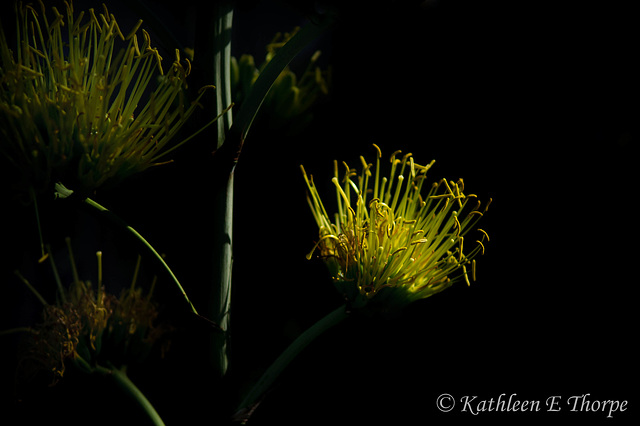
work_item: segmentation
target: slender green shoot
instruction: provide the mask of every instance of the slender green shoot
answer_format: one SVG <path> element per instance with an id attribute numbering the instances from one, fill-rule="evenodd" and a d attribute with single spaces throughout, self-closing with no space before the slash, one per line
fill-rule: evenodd
<path id="1" fill-rule="evenodd" d="M 34 204 L 35 217 L 37 226 L 38 233 L 40 241 L 41 258 L 39 260 L 39 264 L 45 261 L 48 255 L 45 250 L 45 246 L 43 238 L 41 225 L 36 193 L 32 186 L 29 189 L 31 198 Z"/>
<path id="2" fill-rule="evenodd" d="M 47 302 L 44 298 L 33 286 L 18 270 L 15 270 L 14 272 L 16 276 L 20 279 L 44 306 L 48 306 Z"/>
<path id="3" fill-rule="evenodd" d="M 109 216 L 113 221 L 119 224 L 143 244 L 143 245 L 160 263 L 174 282 L 183 296 L 185 300 L 189 305 L 194 314 L 199 315 L 195 307 L 188 297 L 184 289 L 175 275 L 163 258 L 145 238 L 132 227 L 127 224 L 106 208 L 90 198 L 87 198 L 83 201 L 88 205 Z"/>
<path id="4" fill-rule="evenodd" d="M 295 357 L 316 338 L 329 329 L 338 324 L 349 316 L 346 306 L 342 305 L 317 322 L 300 335 L 274 362 L 265 372 L 244 399 L 237 409 L 236 417 L 244 418 L 261 399 L 265 393 Z"/>
<path id="5" fill-rule="evenodd" d="M 165 424 L 158 413 L 155 408 L 142 392 L 131 380 L 128 376 L 124 367 L 121 369 L 111 368 L 109 374 L 126 394 L 133 398 L 145 412 L 151 421 L 156 426 L 163 426 Z"/>

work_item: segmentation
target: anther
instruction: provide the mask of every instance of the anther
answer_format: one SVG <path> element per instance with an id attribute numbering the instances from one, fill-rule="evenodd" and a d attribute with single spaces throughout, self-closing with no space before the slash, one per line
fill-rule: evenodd
<path id="1" fill-rule="evenodd" d="M 117 32 L 117 33 L 124 42 L 125 38 L 121 31 L 117 22 L 115 19 L 114 15 L 111 15 L 111 20 L 113 21 L 113 25 L 115 28 Z"/>
<path id="2" fill-rule="evenodd" d="M 90 8 L 89 11 L 92 20 L 97 27 L 98 31 L 98 32 L 102 32 L 102 30 L 98 20 L 95 14 L 95 12 L 93 8 Z"/>
<path id="3" fill-rule="evenodd" d="M 467 271 L 465 265 L 462 266 L 463 270 L 463 273 L 465 281 L 466 282 L 468 286 L 470 286 L 470 282 L 469 280 Z"/>
<path id="4" fill-rule="evenodd" d="M 460 233 L 462 229 L 461 225 L 457 217 L 457 215 L 456 213 L 453 217 L 457 228 L 457 233 L 456 235 L 457 237 L 460 236 Z"/>
<path id="5" fill-rule="evenodd" d="M 103 271 L 102 268 L 102 252 L 97 250 L 96 255 L 98 262 L 98 288 L 100 289 L 102 286 Z"/>
<path id="6" fill-rule="evenodd" d="M 360 159 L 363 166 L 363 172 L 370 176 L 371 174 L 369 170 L 371 168 L 372 164 L 368 164 L 362 155 L 361 157 L 360 155 Z"/>
<path id="7" fill-rule="evenodd" d="M 395 251 L 391 253 L 391 256 L 393 256 L 398 253 L 402 251 L 407 250 L 407 247 L 402 247 L 395 250 Z"/>
<path id="8" fill-rule="evenodd" d="M 486 205 L 484 209 L 484 211 L 485 213 L 488 209 L 492 201 L 492 198 L 489 198 L 489 200 Z"/>
<path id="9" fill-rule="evenodd" d="M 139 19 L 132 29 L 125 38 L 125 40 L 128 40 L 135 36 L 136 33 L 140 27 L 143 21 L 142 19 Z"/>
<path id="10" fill-rule="evenodd" d="M 380 148 L 375 144 L 372 144 L 375 148 L 377 150 L 378 158 L 381 158 L 382 156 Z"/>
<path id="11" fill-rule="evenodd" d="M 449 191 L 449 195 L 455 197 L 455 194 L 453 192 L 446 179 L 443 179 L 442 181 L 445 185 L 448 191 Z"/>

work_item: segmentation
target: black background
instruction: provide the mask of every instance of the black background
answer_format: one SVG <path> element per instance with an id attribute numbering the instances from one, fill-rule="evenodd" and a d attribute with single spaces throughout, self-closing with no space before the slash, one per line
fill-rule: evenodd
<path id="1" fill-rule="evenodd" d="M 318 233 L 307 205 L 299 164 L 304 164 L 327 199 L 332 199 L 332 161 L 337 158 L 357 167 L 359 154 L 373 160 L 372 142 L 380 146 L 384 157 L 397 149 L 413 153 L 418 164 L 437 159 L 430 178 L 464 178 L 466 190 L 494 203 L 479 225 L 491 235 L 486 254 L 478 260 L 478 281 L 468 288 L 463 282 L 432 298 L 413 304 L 395 319 L 353 318 L 322 336 L 294 362 L 255 413 L 250 424 L 368 423 L 376 420 L 417 424 L 477 421 L 487 417 L 494 421 L 605 421 L 603 413 L 553 413 L 460 413 L 460 404 L 447 414 L 436 409 L 436 398 L 443 393 L 487 399 L 516 393 L 521 400 L 540 400 L 543 408 L 546 397 L 591 394 L 590 398 L 628 400 L 628 411 L 613 418 L 627 423 L 637 412 L 637 325 L 633 299 L 637 261 L 635 169 L 638 139 L 638 29 L 628 2 L 476 2 L 444 0 L 342 7 L 336 27 L 292 65 L 300 68 L 316 47 L 323 51 L 321 64 L 333 66 L 333 87 L 329 100 L 317 108 L 315 121 L 302 135 L 282 136 L 260 120 L 250 134 L 236 170 L 231 374 L 224 391 L 213 392 L 204 354 L 210 331 L 189 320 L 184 302 L 166 279 L 156 292 L 166 318 L 178 325 L 167 360 L 150 359 L 145 365 L 130 367 L 130 376 L 149 397 L 168 424 L 206 424 L 209 413 L 227 413 L 238 396 L 300 332 L 342 303 L 319 260 L 305 260 Z M 141 232 L 166 258 L 197 307 L 204 307 L 211 270 L 207 231 L 216 219 L 210 204 L 212 139 L 200 138 L 175 155 L 174 163 L 143 173 L 115 189 L 100 190 L 93 196 Z M 135 409 L 109 384 L 72 375 L 69 380 L 12 403 L 26 420 L 39 413 L 69 422 L 133 422 Z M 64 236 L 71 235 L 90 278 L 95 273 L 93 252 L 104 250 L 106 271 L 114 281 L 129 282 L 136 254 L 126 237 L 82 210 L 57 204 L 44 220 L 45 236 L 63 254 Z M 303 24 L 311 5 L 276 2 L 241 2 L 234 15 L 233 54 L 251 53 L 258 59 L 274 33 Z M 39 249 L 31 210 L 7 204 L 11 230 L 3 273 L 20 267 L 37 287 L 53 286 L 47 265 L 33 267 Z M 37 302 L 9 272 L 3 282 L 3 329 L 37 322 Z M 147 2 L 181 42 L 189 45 L 198 8 L 189 2 Z M 125 1 L 108 6 L 120 21 L 135 20 Z M 10 346 L 16 339 L 4 337 L 0 344 Z M 10 388 L 11 372 L 2 375 Z M 8 354 L 7 368 L 16 361 Z"/>

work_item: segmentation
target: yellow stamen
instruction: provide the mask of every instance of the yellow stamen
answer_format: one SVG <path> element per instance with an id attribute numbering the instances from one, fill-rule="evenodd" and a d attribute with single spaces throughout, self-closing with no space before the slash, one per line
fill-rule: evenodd
<path id="1" fill-rule="evenodd" d="M 454 213 L 453 218 L 455 222 L 456 228 L 456 237 L 460 236 L 460 233 L 462 229 L 461 225 L 458 219 L 457 214 Z"/>
<path id="2" fill-rule="evenodd" d="M 136 33 L 139 29 L 144 20 L 140 19 L 139 19 L 132 29 L 127 35 L 125 38 L 125 40 L 129 40 L 134 37 L 135 37 Z"/>
<path id="3" fill-rule="evenodd" d="M 380 157 L 381 159 L 382 155 L 380 148 L 375 144 L 373 144 L 373 145 L 377 152 L 378 156 L 379 159 Z"/>
<path id="4" fill-rule="evenodd" d="M 102 252 L 97 250 L 96 255 L 98 263 L 98 289 L 102 288 L 103 283 L 103 279 L 102 258 Z"/>
<path id="5" fill-rule="evenodd" d="M 467 285 L 470 286 L 470 282 L 468 276 L 467 270 L 465 265 L 462 265 L 463 273 L 464 278 Z"/>
<path id="6" fill-rule="evenodd" d="M 490 240 L 489 236 L 487 232 L 480 228 L 476 229 L 483 234 L 485 238 L 486 236 L 487 241 L 491 241 Z"/>
<path id="7" fill-rule="evenodd" d="M 476 261 L 474 258 L 472 261 L 472 278 L 475 283 L 476 280 Z"/>

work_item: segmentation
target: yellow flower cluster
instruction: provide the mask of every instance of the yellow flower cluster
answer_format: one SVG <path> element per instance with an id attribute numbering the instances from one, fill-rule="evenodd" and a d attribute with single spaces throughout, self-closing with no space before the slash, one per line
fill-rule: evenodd
<path id="1" fill-rule="evenodd" d="M 141 40 L 139 32 L 142 20 L 124 36 L 115 18 L 104 5 L 103 13 L 97 13 L 92 9 L 74 16 L 73 3 L 66 3 L 66 17 L 52 6 L 53 17 L 49 16 L 41 0 L 40 11 L 29 5 L 16 7 L 17 25 L 17 41 L 15 49 L 10 48 L 4 33 L 0 28 L 0 149 L 22 178 L 21 186 L 43 191 L 59 180 L 72 189 L 90 191 L 108 181 L 117 182 L 156 163 L 173 148 L 168 145 L 195 109 L 199 98 L 190 103 L 185 99 L 186 78 L 190 71 L 189 60 L 182 61 L 178 51 L 170 68 L 164 72 L 158 50 L 152 47 L 149 35 L 143 28 Z"/>
<path id="2" fill-rule="evenodd" d="M 309 191 L 308 201 L 319 229 L 319 240 L 308 258 L 317 250 L 328 265 L 335 285 L 355 306 L 362 306 L 375 296 L 377 301 L 392 307 L 400 307 L 415 300 L 426 298 L 447 288 L 458 278 L 464 278 L 469 285 L 469 273 L 475 278 L 475 255 L 484 252 L 483 241 L 489 238 L 485 231 L 478 229 L 480 235 L 471 251 L 465 252 L 467 234 L 486 210 L 480 211 L 481 204 L 475 195 L 465 195 L 463 180 L 456 182 L 444 180 L 425 186 L 427 172 L 434 162 L 425 166 L 415 163 L 410 153 L 399 158 L 400 150 L 391 155 L 391 169 L 388 177 L 381 177 L 380 163 L 381 153 L 376 145 L 377 159 L 375 167 L 361 158 L 362 168 L 359 174 L 345 163 L 342 176 L 335 161 L 333 182 L 336 188 L 337 213 L 331 217 L 327 212 L 311 176 L 302 169 Z M 423 189 L 427 189 L 423 198 Z"/>

